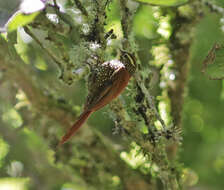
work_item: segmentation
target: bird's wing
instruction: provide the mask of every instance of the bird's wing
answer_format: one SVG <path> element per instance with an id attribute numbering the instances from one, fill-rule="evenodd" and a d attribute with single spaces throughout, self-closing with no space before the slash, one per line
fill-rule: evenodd
<path id="1" fill-rule="evenodd" d="M 99 89 L 94 90 L 93 94 L 89 95 L 87 99 L 87 103 L 85 107 L 86 109 L 90 110 L 104 98 L 102 97 L 105 97 L 110 91 L 113 85 L 113 82 L 111 81 L 106 81 L 105 84 L 99 87 L 97 88 Z"/>
<path id="2" fill-rule="evenodd" d="M 92 91 L 91 96 L 88 96 L 87 101 L 87 103 L 85 107 L 86 109 L 90 110 L 95 107 L 98 109 L 104 106 L 103 101 L 104 103 L 105 98 L 111 93 L 111 90 L 113 90 L 114 82 L 116 82 L 116 76 L 122 68 L 119 68 L 113 72 L 110 78 L 106 81 L 104 81 L 103 85 L 96 87 L 96 89 L 92 89 L 95 91 Z"/>

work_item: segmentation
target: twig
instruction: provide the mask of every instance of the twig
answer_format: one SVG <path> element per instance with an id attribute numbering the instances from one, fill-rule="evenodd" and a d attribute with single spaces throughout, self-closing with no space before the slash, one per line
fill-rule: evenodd
<path id="1" fill-rule="evenodd" d="M 97 11 L 95 20 L 95 26 L 94 26 L 96 30 L 96 32 L 95 30 L 98 39 L 97 39 L 100 43 L 103 51 L 106 47 L 106 41 L 104 36 L 105 34 L 104 26 L 105 22 L 105 7 L 106 9 L 104 2 L 105 1 L 99 0 L 95 0 L 95 4 L 96 4 L 95 6 Z"/>
<path id="2" fill-rule="evenodd" d="M 12 59 L 9 52 L 9 48 L 6 43 L 6 42 L 1 39 L 1 36 L 0 39 L 0 46 L 2 50 L 1 52 L 0 50 L 0 64 L 7 68 L 6 73 L 8 79 L 19 86 L 19 88 L 23 90 L 26 95 L 28 99 L 32 104 L 36 110 L 42 114 L 47 116 L 57 121 L 63 125 L 61 126 L 64 126 L 69 127 L 73 117 L 72 111 L 70 112 L 69 112 L 62 108 L 59 108 L 58 103 L 54 100 L 53 99 L 46 96 L 41 89 L 38 88 L 35 82 L 34 77 L 31 70 L 18 55 L 19 54 L 14 54 L 15 58 Z"/>
<path id="3" fill-rule="evenodd" d="M 201 0 L 202 3 L 209 7 L 209 8 L 212 12 L 216 12 L 222 15 L 224 15 L 224 8 L 218 5 L 214 2 L 212 2 L 208 0 Z"/>
<path id="4" fill-rule="evenodd" d="M 59 18 L 70 26 L 70 31 L 75 27 L 74 23 L 72 21 L 73 19 L 72 18 L 68 19 L 68 16 L 71 17 L 68 15 L 65 16 L 65 13 L 60 12 L 60 9 L 58 5 L 57 4 L 56 0 L 53 0 L 54 6 L 53 6 L 55 10 L 55 11 Z"/>
<path id="5" fill-rule="evenodd" d="M 121 12 L 120 10 L 121 20 L 121 24 L 123 32 L 124 39 L 125 39 L 123 43 L 123 48 L 127 50 L 130 48 L 129 36 L 131 32 L 132 18 L 131 12 L 130 11 L 128 7 L 127 6 L 127 0 L 119 0 L 120 6 Z"/>
<path id="6" fill-rule="evenodd" d="M 75 3 L 77 7 L 82 13 L 84 15 L 87 17 L 88 17 L 88 12 L 87 11 L 80 1 L 81 0 L 74 0 Z"/>
<path id="7" fill-rule="evenodd" d="M 53 61 L 57 64 L 60 69 L 63 69 L 63 64 L 58 60 L 59 59 L 52 54 L 54 53 L 49 52 L 51 51 L 44 47 L 44 46 L 41 42 L 31 31 L 27 26 L 24 26 L 24 28 L 25 32 L 33 38 L 40 46 L 49 56 L 50 57 L 51 57 Z"/>
<path id="8" fill-rule="evenodd" d="M 152 108 L 154 115 L 155 113 L 156 118 L 161 124 L 163 128 L 164 132 L 167 128 L 164 121 L 163 120 L 157 110 L 154 104 L 154 102 L 153 97 L 152 97 L 142 81 L 141 80 L 139 75 L 137 74 L 135 74 L 135 77 L 137 84 L 145 95 L 149 104 L 150 108 L 151 110 Z"/>

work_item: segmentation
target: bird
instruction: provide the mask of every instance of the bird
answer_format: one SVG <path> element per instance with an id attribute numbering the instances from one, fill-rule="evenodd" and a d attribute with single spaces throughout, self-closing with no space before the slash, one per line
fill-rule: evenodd
<path id="1" fill-rule="evenodd" d="M 120 59 L 115 59 L 101 63 L 97 64 L 91 72 L 88 79 L 88 90 L 89 90 L 86 101 L 83 111 L 77 120 L 67 132 L 61 139 L 59 143 L 59 146 L 63 144 L 71 138 L 75 133 L 84 123 L 89 117 L 92 113 L 100 109 L 105 106 L 118 96 L 124 89 L 127 85 L 131 77 L 134 73 L 136 69 L 136 58 L 133 54 L 123 50 L 120 50 Z"/>

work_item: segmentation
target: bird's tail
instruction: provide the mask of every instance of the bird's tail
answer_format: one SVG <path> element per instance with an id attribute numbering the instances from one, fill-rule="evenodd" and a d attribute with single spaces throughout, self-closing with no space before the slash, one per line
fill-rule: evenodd
<path id="1" fill-rule="evenodd" d="M 70 139 L 71 136 L 75 134 L 75 133 L 82 125 L 88 118 L 91 115 L 92 111 L 84 111 L 79 117 L 78 119 L 68 131 L 62 138 L 60 142 L 59 141 L 59 146 L 63 144 Z"/>

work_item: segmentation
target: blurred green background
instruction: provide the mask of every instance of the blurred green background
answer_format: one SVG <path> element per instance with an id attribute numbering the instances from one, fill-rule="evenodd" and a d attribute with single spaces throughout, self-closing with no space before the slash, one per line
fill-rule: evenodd
<path id="1" fill-rule="evenodd" d="M 219 6 L 219 11 L 214 7 L 206 5 L 205 1 L 191 1 L 192 4 L 187 4 L 178 8 L 154 6 L 143 4 L 139 5 L 130 0 L 131 7 L 136 11 L 133 22 L 133 32 L 138 48 L 138 54 L 144 71 L 143 74 L 147 75 L 148 69 L 156 69 L 160 71 L 161 78 L 159 82 L 154 82 L 153 93 L 161 97 L 166 88 L 162 88 L 162 81 L 168 84 L 170 79 L 166 77 L 166 73 L 170 72 L 168 64 L 173 50 L 169 44 L 172 40 L 171 36 L 175 31 L 176 26 L 182 26 L 182 22 L 177 23 L 174 19 L 177 10 L 186 19 L 195 25 L 188 25 L 190 32 L 184 30 L 180 40 L 190 42 L 188 62 L 190 68 L 185 86 L 183 110 L 182 117 L 183 141 L 178 153 L 178 161 L 186 175 L 188 180 L 186 189 L 199 190 L 222 190 L 224 186 L 224 108 L 224 80 L 212 80 L 205 74 L 201 72 L 203 67 L 202 63 L 215 42 L 222 43 L 224 36 L 224 5 L 222 0 L 211 1 L 215 6 Z M 56 154 L 50 145 L 65 132 L 58 123 L 37 111 L 33 107 L 22 90 L 4 75 L 4 71 L 0 69 L 0 190 L 28 190 L 32 189 L 51 190 L 72 190 L 97 189 L 93 182 L 89 185 L 80 175 L 83 171 L 79 170 L 78 165 L 86 165 L 91 158 L 86 159 L 86 150 L 80 150 L 78 145 L 72 148 L 71 156 L 73 165 L 66 165 L 66 160 L 55 163 L 57 159 Z M 33 72 L 40 87 L 47 96 L 51 96 L 61 102 L 66 101 L 76 112 L 80 112 L 87 93 L 85 77 L 76 79 L 72 86 L 66 85 L 58 80 L 58 72 L 56 66 L 34 41 L 24 34 L 24 31 L 20 28 L 17 33 L 18 35 L 16 47 L 17 51 Z M 120 142 L 124 139 L 111 133 L 114 126 L 109 105 L 100 111 L 92 115 L 88 122 L 89 126 L 98 129 L 114 142 Z M 108 7 L 105 31 L 113 29 L 117 37 L 114 44 L 122 38 L 118 3 L 114 0 Z M 121 179 L 117 176 L 112 176 L 102 173 L 100 177 L 101 181 L 94 182 L 100 185 L 101 189 L 123 189 L 119 185 Z M 128 155 L 128 150 L 120 151 L 120 156 L 135 170 L 144 164 L 144 159 Z M 169 108 L 164 110 L 160 107 L 160 113 L 165 111 L 168 118 L 164 118 L 167 122 L 171 121 Z M 130 100 L 129 93 L 127 89 L 120 99 Z M 67 13 L 76 14 L 69 12 L 72 6 L 69 0 L 65 6 Z M 70 42 L 63 39 L 66 46 L 70 49 Z M 70 54 L 70 58 L 75 63 L 78 59 Z M 79 47 L 71 47 L 69 54 Z M 166 96 L 163 100 L 168 104 L 169 100 Z M 132 150 L 135 150 L 137 146 L 133 145 Z M 41 32 L 36 35 L 42 37 Z M 77 69 L 81 68 L 80 64 Z"/>

